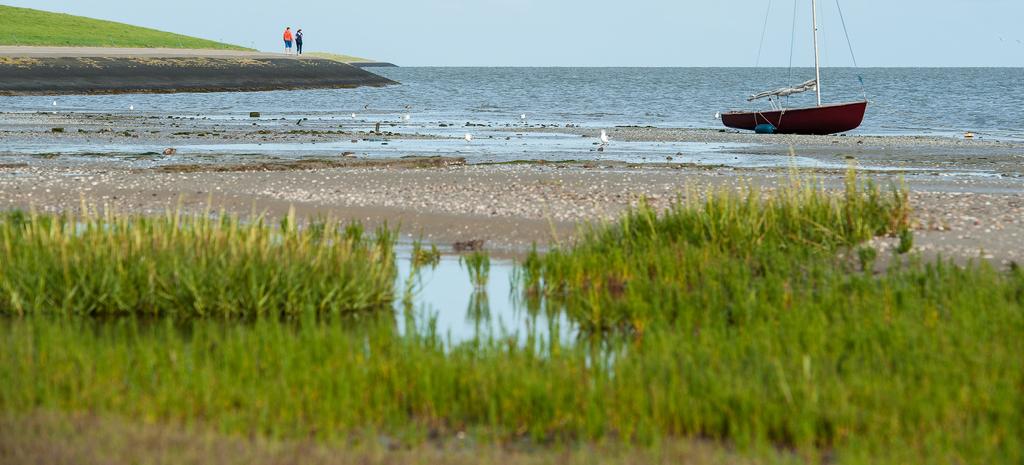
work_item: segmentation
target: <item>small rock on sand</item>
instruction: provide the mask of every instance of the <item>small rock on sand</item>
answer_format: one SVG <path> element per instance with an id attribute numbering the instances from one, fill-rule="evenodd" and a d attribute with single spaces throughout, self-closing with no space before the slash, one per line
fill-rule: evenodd
<path id="1" fill-rule="evenodd" d="M 475 240 L 461 241 L 455 242 L 453 245 L 453 250 L 456 252 L 471 252 L 484 250 L 483 249 L 485 241 L 481 239 L 473 239 Z"/>

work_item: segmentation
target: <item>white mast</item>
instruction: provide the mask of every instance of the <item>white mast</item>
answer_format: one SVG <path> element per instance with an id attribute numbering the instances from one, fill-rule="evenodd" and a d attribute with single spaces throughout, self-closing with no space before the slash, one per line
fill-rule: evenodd
<path id="1" fill-rule="evenodd" d="M 812 8 L 813 35 L 814 41 L 815 64 L 816 80 L 817 104 L 820 108 L 822 104 L 821 93 L 821 78 L 819 58 L 818 33 L 818 28 L 816 10 L 816 0 L 811 0 Z"/>

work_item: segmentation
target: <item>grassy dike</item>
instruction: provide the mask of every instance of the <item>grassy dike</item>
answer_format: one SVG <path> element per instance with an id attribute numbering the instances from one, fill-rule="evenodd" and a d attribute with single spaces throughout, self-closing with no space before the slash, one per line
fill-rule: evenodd
<path id="1" fill-rule="evenodd" d="M 764 461 L 852 463 L 1020 463 L 1024 456 L 1024 361 L 1024 271 L 996 270 L 982 263 L 962 267 L 889 256 L 886 272 L 875 272 L 876 253 L 860 244 L 878 234 L 910 240 L 905 192 L 885 192 L 851 177 L 844 193 L 833 194 L 801 181 L 778 191 L 725 191 L 680 203 L 661 215 L 642 206 L 614 224 L 594 226 L 574 244 L 531 256 L 521 265 L 517 279 L 531 312 L 564 313 L 579 330 L 578 338 L 479 339 L 450 346 L 429 323 L 400 333 L 390 312 L 375 312 L 376 318 L 279 318 L 290 312 L 249 312 L 274 318 L 230 318 L 240 292 L 208 293 L 208 306 L 221 312 L 176 311 L 194 301 L 168 300 L 166 318 L 95 319 L 80 301 L 131 301 L 148 268 L 168 260 L 179 273 L 191 268 L 206 279 L 217 279 L 209 248 L 234 258 L 224 262 L 265 280 L 287 267 L 324 269 L 323 259 L 342 252 L 294 255 L 287 240 L 270 240 L 250 248 L 244 233 L 225 234 L 216 247 L 204 247 L 207 228 L 246 229 L 240 226 L 183 227 L 172 218 L 134 225 L 111 217 L 74 234 L 56 232 L 64 220 L 43 216 L 3 218 L 0 271 L 0 357 L 0 407 L 9 417 L 41 411 L 74 413 L 212 430 L 219 434 L 343 444 L 384 435 L 401 448 L 468 439 L 478 446 L 519 444 L 541 452 L 596 444 L 619 450 L 652 451 L 698 438 Z M 288 291 L 303 298 L 274 303 L 284 309 L 288 302 L 332 302 L 328 307 L 347 308 L 346 297 L 314 291 L 332 280 L 313 272 L 289 276 Z M 290 221 L 279 234 L 298 234 L 322 248 L 351 248 L 352 236 L 331 227 L 293 233 Z M 51 301 L 18 307 L 11 288 L 23 295 L 46 294 Z M 363 270 L 378 270 L 369 254 L 351 258 Z M 485 257 L 473 256 L 476 279 L 486 279 Z M 103 263 L 71 277 L 76 263 Z M 167 248 L 181 230 L 186 239 L 181 247 Z M 151 303 L 128 312 L 146 315 Z M 325 233 L 336 239 L 313 241 Z M 362 279 L 356 273 L 337 280 Z"/>
<path id="2" fill-rule="evenodd" d="M 37 46 L 104 47 L 201 49 L 252 50 L 242 47 L 203 39 L 120 23 L 46 11 L 0 5 L 0 45 Z"/>
<path id="3" fill-rule="evenodd" d="M 308 52 L 303 54 L 306 56 L 327 59 L 344 63 L 365 63 L 374 61 L 364 58 L 347 55 L 325 52 Z"/>

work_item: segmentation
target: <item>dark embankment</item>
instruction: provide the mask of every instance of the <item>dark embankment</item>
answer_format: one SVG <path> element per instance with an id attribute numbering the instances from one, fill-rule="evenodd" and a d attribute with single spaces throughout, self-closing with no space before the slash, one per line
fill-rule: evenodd
<path id="1" fill-rule="evenodd" d="M 363 86 L 383 86 L 397 83 L 390 80 L 348 64 L 322 59 L 227 57 L 80 57 L 0 57 L 0 95 L 148 93 L 246 91 L 328 88 L 351 88 Z"/>

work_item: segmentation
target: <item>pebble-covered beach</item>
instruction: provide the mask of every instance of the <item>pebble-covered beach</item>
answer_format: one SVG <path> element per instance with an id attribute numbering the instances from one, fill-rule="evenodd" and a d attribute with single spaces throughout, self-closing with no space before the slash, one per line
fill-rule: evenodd
<path id="1" fill-rule="evenodd" d="M 614 161 L 614 157 L 553 163 L 532 161 L 527 153 L 520 162 L 477 163 L 460 156 L 457 145 L 447 157 L 366 158 L 355 153 L 313 152 L 300 158 L 276 156 L 271 149 L 248 155 L 185 157 L 172 153 L 132 153 L 132 145 L 179 147 L 190 144 L 289 143 L 312 147 L 321 142 L 384 140 L 444 139 L 421 126 L 377 125 L 306 120 L 212 120 L 201 117 L 52 114 L 5 114 L 0 122 L 0 150 L 20 144 L 69 145 L 100 142 L 122 150 L 116 153 L 65 154 L 10 152 L 0 155 L 0 204 L 5 208 L 33 208 L 44 211 L 74 210 L 84 203 L 151 215 L 179 207 L 224 209 L 233 213 L 281 215 L 293 207 L 302 215 L 330 215 L 369 223 L 399 225 L 407 238 L 421 237 L 443 245 L 480 238 L 495 252 L 517 254 L 533 245 L 568 240 L 582 223 L 610 220 L 643 198 L 660 208 L 679 198 L 717 188 L 775 184 L 788 180 L 792 173 L 784 167 L 755 169 L 663 163 L 633 164 Z M 844 137 L 756 136 L 711 130 L 618 128 L 609 131 L 615 141 L 669 140 L 756 143 L 754 151 L 789 152 L 876 162 L 889 152 L 893 167 L 899 158 L 915 169 L 873 172 L 868 175 L 884 183 L 905 183 L 912 193 L 918 248 L 923 254 L 987 259 L 1004 264 L 1024 259 L 1024 180 L 1021 176 L 1022 143 L 928 137 Z M 836 169 L 807 171 L 828 186 L 840 186 L 845 172 Z M 514 128 L 519 133 L 554 131 L 590 136 L 593 129 Z M 983 169 L 991 176 L 956 175 L 956 170 Z M 955 170 L 943 171 L 951 159 L 959 161 Z"/>

